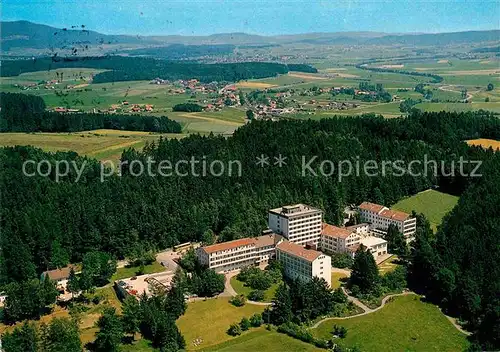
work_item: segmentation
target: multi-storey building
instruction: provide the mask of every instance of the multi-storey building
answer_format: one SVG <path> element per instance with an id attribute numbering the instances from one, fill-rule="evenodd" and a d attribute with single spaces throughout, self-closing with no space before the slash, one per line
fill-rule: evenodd
<path id="1" fill-rule="evenodd" d="M 387 254 L 387 241 L 378 237 L 370 236 L 369 228 L 367 224 L 361 224 L 343 228 L 325 223 L 323 223 L 320 245 L 321 250 L 328 253 L 349 253 L 354 254 L 361 244 L 367 248 L 372 254 L 375 260 L 377 260 L 379 256 Z"/>
<path id="2" fill-rule="evenodd" d="M 226 242 L 198 248 L 196 252 L 199 262 L 203 265 L 218 272 L 223 272 L 235 270 L 252 265 L 258 265 L 266 262 L 274 256 L 276 244 L 282 241 L 282 237 L 274 234 L 260 236 L 255 238 L 244 238 Z"/>
<path id="3" fill-rule="evenodd" d="M 309 243 L 317 245 L 320 239 L 321 233 L 322 216 L 323 212 L 321 210 L 302 204 L 296 204 L 270 210 L 268 214 L 268 225 L 270 229 L 276 233 L 281 235 L 291 242 L 301 245 Z"/>
<path id="4" fill-rule="evenodd" d="M 350 230 L 325 223 L 323 223 L 320 243 L 319 248 L 323 251 L 327 252 L 336 253 L 347 252 L 348 248 L 349 247 L 356 244 L 360 242 L 360 235 Z"/>
<path id="5" fill-rule="evenodd" d="M 276 257 L 283 265 L 285 275 L 293 279 L 297 278 L 304 281 L 309 281 L 314 277 L 323 278 L 331 287 L 331 258 L 327 255 L 318 251 L 306 249 L 299 245 L 288 241 L 281 241 L 276 247 Z"/>
<path id="6" fill-rule="evenodd" d="M 372 232 L 380 236 L 385 235 L 390 224 L 394 224 L 403 235 L 408 239 L 412 238 L 416 231 L 416 219 L 409 216 L 411 215 L 400 211 L 392 210 L 384 206 L 367 202 L 363 202 L 359 207 L 361 221 L 369 223 Z"/>

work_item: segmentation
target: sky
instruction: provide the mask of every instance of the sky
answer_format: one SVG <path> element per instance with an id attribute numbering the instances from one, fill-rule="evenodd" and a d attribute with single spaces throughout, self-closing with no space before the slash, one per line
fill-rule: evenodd
<path id="1" fill-rule="evenodd" d="M 435 0 L 431 1 L 423 0 L 273 0 L 3 0 L 1 6 L 1 16 L 3 21 L 24 20 L 45 24 L 60 28 L 84 24 L 86 28 L 106 34 L 159 35 L 207 35 L 217 33 L 241 32 L 265 35 L 306 33 L 315 32 L 364 31 L 400 33 L 407 32 L 447 32 L 469 30 L 500 29 L 500 0 Z"/>

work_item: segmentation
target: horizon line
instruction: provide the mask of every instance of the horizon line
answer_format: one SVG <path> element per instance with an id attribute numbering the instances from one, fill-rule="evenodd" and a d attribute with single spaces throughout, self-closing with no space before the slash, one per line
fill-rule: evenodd
<path id="1" fill-rule="evenodd" d="M 350 33 L 364 33 L 379 34 L 383 36 L 388 36 L 393 35 L 397 36 L 408 35 L 431 35 L 453 33 L 473 32 L 496 31 L 500 31 L 500 28 L 478 29 L 466 29 L 438 32 L 424 32 L 420 31 L 410 32 L 392 32 L 370 31 L 363 30 L 361 31 L 350 30 L 346 31 L 320 32 L 304 32 L 292 33 L 270 34 L 264 34 L 249 32 L 218 32 L 207 34 L 195 34 L 191 35 L 185 34 L 145 34 L 107 33 L 85 27 L 86 30 L 105 35 L 116 36 L 136 36 L 149 37 L 170 36 L 193 37 L 207 37 L 216 35 L 235 34 L 240 34 L 267 37 L 300 36 L 298 35 L 323 34 Z M 67 28 L 68 31 L 78 31 L 83 28 L 69 28 L 63 26 L 59 27 L 49 24 L 22 19 L 18 19 L 16 20 L 1 20 L 0 23 L 11 22 L 28 22 L 33 24 L 46 26 L 58 29 Z"/>

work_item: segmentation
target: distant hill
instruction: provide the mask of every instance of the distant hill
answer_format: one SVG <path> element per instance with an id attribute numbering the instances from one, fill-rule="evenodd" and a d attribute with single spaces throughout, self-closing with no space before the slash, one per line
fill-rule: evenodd
<path id="1" fill-rule="evenodd" d="M 93 31 L 88 30 L 84 27 L 74 28 L 62 28 L 60 29 L 45 25 L 33 23 L 28 21 L 15 21 L 11 22 L 0 22 L 1 40 L 2 51 L 8 51 L 14 48 L 29 48 L 44 49 L 73 48 L 84 50 L 85 45 L 97 45 L 117 43 L 144 43 L 143 38 L 138 38 L 133 36 L 121 35 L 106 35 Z"/>
<path id="2" fill-rule="evenodd" d="M 490 30 L 488 31 L 472 31 L 447 33 L 425 34 L 418 34 L 414 35 L 410 34 L 400 35 L 389 35 L 378 38 L 374 38 L 368 41 L 368 43 L 382 45 L 403 44 L 419 46 L 424 46 L 445 45 L 466 43 L 500 41 L 500 30 Z"/>
<path id="3" fill-rule="evenodd" d="M 384 45 L 408 45 L 425 46 L 500 41 L 500 30 L 426 34 L 392 34 L 373 32 L 308 33 L 304 34 L 267 36 L 255 35 L 243 33 L 226 33 L 203 36 L 183 36 L 177 35 L 155 36 L 107 35 L 88 30 L 84 27 L 60 29 L 27 21 L 14 21 L 12 22 L 0 22 L 2 51 L 7 52 L 16 49 L 45 49 L 56 52 L 62 49 L 71 51 L 76 50 L 75 54 L 86 55 L 85 51 L 89 48 L 109 50 L 109 46 L 117 44 L 129 45 L 134 48 L 158 46 L 179 45 L 221 45 L 248 46 L 257 45 L 262 46 L 301 43 L 320 45 L 346 45 L 361 44 Z M 186 50 L 198 50 L 201 48 L 190 48 Z"/>

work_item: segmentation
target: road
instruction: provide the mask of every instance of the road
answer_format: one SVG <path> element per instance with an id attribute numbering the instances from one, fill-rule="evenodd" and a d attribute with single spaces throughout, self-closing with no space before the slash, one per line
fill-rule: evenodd
<path id="1" fill-rule="evenodd" d="M 163 265 L 166 269 L 168 271 L 174 272 L 177 270 L 178 264 L 173 260 L 180 257 L 180 254 L 175 252 L 172 250 L 168 250 L 161 252 L 157 253 L 156 257 L 156 261 Z"/>

